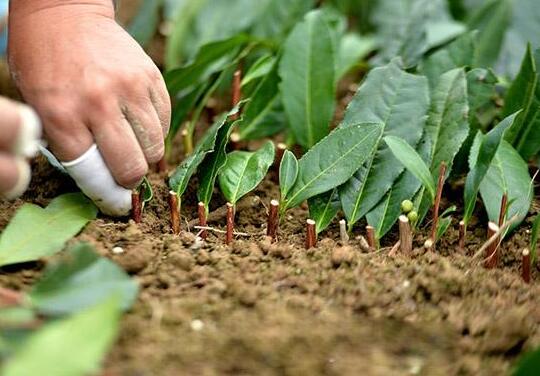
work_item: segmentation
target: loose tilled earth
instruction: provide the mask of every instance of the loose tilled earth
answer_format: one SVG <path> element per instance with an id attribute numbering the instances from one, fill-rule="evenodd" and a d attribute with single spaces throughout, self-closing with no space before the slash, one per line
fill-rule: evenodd
<path id="1" fill-rule="evenodd" d="M 536 304 L 540 286 L 538 269 L 533 271 L 534 282 L 528 286 L 520 280 L 518 255 L 527 242 L 531 218 L 504 244 L 501 268 L 487 271 L 470 257 L 485 239 L 485 231 L 479 226 L 473 230 L 465 254 L 456 250 L 457 230 L 453 227 L 433 254 L 417 249 L 413 258 L 389 255 L 389 247 L 372 254 L 363 252 L 355 239 L 347 247 L 339 244 L 336 224 L 322 235 L 317 248 L 306 251 L 303 246 L 303 225 L 308 211 L 302 207 L 288 213 L 277 244 L 268 244 L 260 234 L 265 228 L 265 205 L 278 194 L 272 175 L 239 206 L 236 229 L 254 236 L 238 238 L 232 247 L 223 246 L 223 234 L 210 235 L 206 244 L 197 243 L 194 233 L 185 232 L 178 236 L 171 236 L 166 198 L 165 174 L 151 175 L 156 197 L 145 210 L 142 224 L 102 217 L 92 222 L 76 239 L 93 243 L 100 253 L 113 259 L 140 282 L 141 293 L 132 311 L 124 316 L 119 340 L 106 361 L 106 375 L 204 375 L 223 374 L 246 375 L 410 375 L 502 375 L 507 373 L 520 354 L 540 344 L 540 305 Z M 34 163 L 34 181 L 21 201 L 0 204 L 0 230 L 5 227 L 17 208 L 25 201 L 44 205 L 58 194 L 76 189 L 71 182 L 40 159 Z M 41 272 L 42 263 L 0 269 L 0 286 L 25 290 Z M 184 217 L 191 220 L 196 211 L 193 191 L 188 191 L 183 209 Z M 218 216 L 211 226 L 223 228 L 224 218 Z M 396 233 L 386 238 L 382 246 L 392 246 Z M 113 247 L 123 247 L 124 254 L 112 254 Z M 417 245 L 425 235 L 418 234 Z"/>

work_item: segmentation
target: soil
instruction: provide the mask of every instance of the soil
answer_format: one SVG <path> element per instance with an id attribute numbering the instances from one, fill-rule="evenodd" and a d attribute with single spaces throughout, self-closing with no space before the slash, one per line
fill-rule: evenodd
<path id="1" fill-rule="evenodd" d="M 341 245 L 336 222 L 321 235 L 317 248 L 304 250 L 304 222 L 308 215 L 306 206 L 291 210 L 280 228 L 279 241 L 271 245 L 264 237 L 267 204 L 279 194 L 272 173 L 258 189 L 240 204 L 236 220 L 237 230 L 250 236 L 238 236 L 232 246 L 224 246 L 224 235 L 211 232 L 206 242 L 197 241 L 195 229 L 189 232 L 188 223 L 196 214 L 195 190 L 190 186 L 183 202 L 183 231 L 179 236 L 171 235 L 167 203 L 166 174 L 151 173 L 149 177 L 154 187 L 155 198 L 145 209 L 142 224 L 100 216 L 73 241 L 91 242 L 101 254 L 111 258 L 140 282 L 141 290 L 135 307 L 123 317 L 119 339 L 106 360 L 104 375 L 400 375 L 506 375 L 521 354 L 540 345 L 539 269 L 533 268 L 533 283 L 527 285 L 520 279 L 520 253 L 528 242 L 534 208 L 523 225 L 502 244 L 500 266 L 489 271 L 473 255 L 485 240 L 485 218 L 479 213 L 472 225 L 465 252 L 457 251 L 457 224 L 453 225 L 433 253 L 416 248 L 413 257 L 389 254 L 397 237 L 395 230 L 383 240 L 383 248 L 376 252 L 363 251 L 358 238 Z M 0 202 L 0 232 L 24 201 L 45 205 L 58 194 L 77 190 L 71 181 L 39 158 L 33 162 L 33 182 L 25 197 L 14 202 Z M 44 262 L 0 269 L 0 286 L 26 290 L 41 272 Z M 445 196 L 453 199 L 462 195 L 459 187 L 448 187 Z M 209 225 L 217 229 L 224 229 L 225 219 L 218 215 Z M 427 231 L 421 229 L 415 237 L 415 246 L 423 244 Z M 171 159 L 177 162 L 182 154 L 177 141 Z M 217 192 L 212 209 L 217 209 L 224 203 Z M 114 246 L 125 250 L 120 254 L 112 253 Z M 361 235 L 360 224 L 355 235 Z"/>
<path id="2" fill-rule="evenodd" d="M 473 228 L 465 253 L 456 251 L 457 229 L 452 228 L 433 253 L 416 249 L 413 258 L 388 254 L 397 234 L 387 235 L 379 252 L 363 252 L 357 239 L 340 245 L 337 224 L 322 234 L 317 248 L 304 250 L 303 224 L 308 213 L 304 207 L 288 212 L 278 243 L 270 244 L 263 236 L 266 214 L 265 205 L 278 194 L 273 174 L 240 205 L 237 215 L 237 231 L 251 235 L 237 237 L 232 246 L 224 246 L 222 234 L 211 233 L 205 244 L 196 239 L 195 231 L 171 235 L 166 200 L 165 174 L 151 173 L 150 178 L 155 190 L 155 198 L 145 209 L 142 224 L 102 217 L 94 221 L 74 240 L 90 242 L 102 254 L 113 259 L 140 282 L 141 290 L 137 304 L 124 316 L 118 342 L 109 355 L 105 367 L 107 375 L 209 375 L 218 374 L 251 375 L 410 375 L 506 375 L 520 354 L 540 344 L 540 307 L 536 302 L 540 290 L 538 270 L 533 271 L 534 282 L 529 286 L 520 279 L 519 253 L 527 243 L 531 218 L 513 235 L 503 243 L 501 266 L 489 271 L 471 257 L 484 241 L 486 232 L 480 227 Z M 4 228 L 18 207 L 26 201 L 44 205 L 58 194 L 76 189 L 70 180 L 50 167 L 41 158 L 34 162 L 34 179 L 29 191 L 15 203 L 0 203 L 0 230 Z M 26 290 L 39 274 L 43 263 L 0 269 L 0 285 L 11 288 Z M 188 191 L 183 207 L 184 229 L 195 214 L 195 192 Z M 224 217 L 209 224 L 218 230 L 225 226 Z M 415 238 L 419 246 L 425 236 L 422 230 Z M 112 254 L 113 247 L 123 247 L 124 254 Z M 217 194 L 214 208 L 223 204 Z"/>

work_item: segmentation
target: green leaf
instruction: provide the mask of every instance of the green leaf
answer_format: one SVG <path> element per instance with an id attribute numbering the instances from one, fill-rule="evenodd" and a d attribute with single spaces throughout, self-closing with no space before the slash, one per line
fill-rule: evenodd
<path id="1" fill-rule="evenodd" d="M 407 199 L 411 200 L 421 186 L 420 181 L 410 172 L 406 169 L 398 179 L 392 188 L 375 208 L 370 211 L 366 216 L 369 225 L 373 226 L 376 230 L 376 235 L 377 239 L 380 239 L 389 232 L 402 213 L 401 208 L 401 202 Z"/>
<path id="2" fill-rule="evenodd" d="M 339 42 L 339 49 L 337 59 L 337 66 L 335 79 L 338 81 L 353 68 L 360 63 L 362 59 L 366 58 L 370 53 L 374 51 L 376 47 L 375 38 L 362 36 L 356 33 L 352 32 L 344 35 Z"/>
<path id="3" fill-rule="evenodd" d="M 7 376 L 32 375 L 81 376 L 97 373 L 100 369 L 104 356 L 113 343 L 117 335 L 120 316 L 120 310 L 117 301 L 112 298 L 102 303 L 66 319 L 48 324 L 30 336 L 24 345 L 10 358 L 3 364 L 2 375 Z"/>
<path id="4" fill-rule="evenodd" d="M 433 90 L 429 115 L 424 134 L 417 151 L 430 166 L 430 170 L 434 181 L 438 181 L 440 166 L 443 161 L 447 166 L 447 175 L 451 171 L 454 159 L 469 134 L 468 118 L 469 112 L 466 75 L 463 69 L 454 69 L 442 75 Z M 415 200 L 418 204 L 419 224 L 423 219 L 432 203 L 432 197 L 425 194 L 425 190 L 421 189 Z"/>
<path id="5" fill-rule="evenodd" d="M 341 208 L 341 204 L 337 188 L 334 188 L 333 190 L 314 197 L 308 200 L 310 218 L 316 222 L 316 233 L 318 234 L 326 229 L 335 217 Z"/>
<path id="6" fill-rule="evenodd" d="M 304 21 L 298 24 L 288 37 L 284 47 L 283 56 L 279 68 L 279 73 L 282 80 L 281 85 L 282 100 L 291 129 L 298 143 L 307 150 L 329 133 L 329 126 L 334 114 L 335 102 L 335 89 L 334 80 L 335 76 L 333 43 L 330 29 L 321 11 L 312 11 L 306 15 Z"/>
<path id="7" fill-rule="evenodd" d="M 535 350 L 527 353 L 519 359 L 518 363 L 516 367 L 511 374 L 514 376 L 529 376 L 536 375 L 540 366 L 540 348 Z"/>
<path id="8" fill-rule="evenodd" d="M 534 220 L 532 229 L 531 234 L 530 248 L 531 256 L 531 264 L 534 265 L 536 264 L 538 251 L 537 248 L 538 241 L 538 237 L 540 233 L 540 215 L 537 215 Z"/>
<path id="9" fill-rule="evenodd" d="M 262 138 L 278 132 L 285 127 L 285 120 L 282 112 L 276 111 L 276 106 L 280 105 L 279 84 L 279 78 L 276 65 L 264 79 L 262 80 L 253 93 L 250 100 L 247 104 L 241 120 L 238 125 L 238 131 L 242 139 L 253 139 Z"/>
<path id="10" fill-rule="evenodd" d="M 118 266 L 107 258 L 99 256 L 89 244 L 80 243 L 73 247 L 57 262 L 48 266 L 42 277 L 34 286 L 28 295 L 31 305 L 44 315 L 61 315 L 75 313 L 107 300 L 111 295 L 117 296 L 120 307 L 125 311 L 131 307 L 137 295 L 138 289 L 137 282 L 131 278 Z"/>
<path id="11" fill-rule="evenodd" d="M 230 63 L 238 53 L 241 47 L 249 41 L 249 37 L 242 35 L 237 35 L 226 39 L 209 43 L 201 47 L 194 60 L 194 61 L 182 67 L 168 71 L 165 75 L 165 80 L 169 91 L 173 96 L 182 91 L 204 82 L 213 74 L 222 70 Z"/>
<path id="12" fill-rule="evenodd" d="M 371 157 L 380 140 L 382 133 L 382 126 L 378 124 L 359 123 L 355 125 L 336 129 L 328 136 L 322 140 L 311 149 L 298 161 L 298 176 L 294 185 L 285 198 L 283 210 L 298 206 L 305 200 L 331 190 L 347 181 L 351 176 L 365 161 Z"/>
<path id="13" fill-rule="evenodd" d="M 216 179 L 227 162 L 227 156 L 226 149 L 233 127 L 236 122 L 226 121 L 224 125 L 217 132 L 214 150 L 208 154 L 201 164 L 199 170 L 199 186 L 197 194 L 199 201 L 204 203 L 207 211 L 213 194 Z"/>
<path id="14" fill-rule="evenodd" d="M 192 176 L 208 154 L 213 153 L 219 132 L 226 123 L 228 118 L 233 114 L 238 112 L 238 108 L 226 114 L 221 115 L 209 129 L 205 133 L 202 139 L 200 140 L 192 154 L 189 155 L 174 171 L 169 180 L 169 185 L 172 190 L 176 192 L 179 197 L 182 197 L 187 187 Z"/>
<path id="15" fill-rule="evenodd" d="M 506 118 L 493 129 L 488 134 L 484 136 L 480 133 L 477 134 L 478 152 L 474 153 L 471 149 L 470 162 L 470 166 L 471 170 L 467 176 L 464 193 L 465 206 L 463 219 L 467 225 L 473 213 L 477 196 L 480 186 L 486 175 L 496 154 L 505 132 L 513 123 L 519 113 L 516 113 Z M 496 199 L 500 204 L 500 197 Z M 489 199 L 494 200 L 494 196 Z"/>
<path id="16" fill-rule="evenodd" d="M 219 182 L 221 190 L 228 201 L 234 205 L 242 197 L 257 187 L 266 175 L 274 160 L 275 152 L 273 141 L 267 141 L 259 150 L 255 152 L 235 151 L 228 154 L 226 163 L 219 175 Z"/>
<path id="17" fill-rule="evenodd" d="M 259 58 L 251 65 L 249 69 L 244 75 L 241 82 L 241 86 L 244 87 L 253 82 L 268 75 L 272 70 L 276 66 L 277 58 L 271 54 L 268 53 L 263 55 Z"/>
<path id="18" fill-rule="evenodd" d="M 510 227 L 510 231 L 516 228 L 523 220 L 526 216 L 530 207 L 533 198 L 531 178 L 529 175 L 527 165 L 512 146 L 503 140 L 498 148 L 482 181 L 479 188 L 480 193 L 490 221 L 498 223 L 501 201 L 504 194 L 508 194 L 508 201 L 510 204 L 508 209 L 507 218 L 512 218 L 517 215 L 517 221 Z M 475 160 L 478 158 L 482 137 L 484 140 L 489 136 L 483 136 L 476 139 L 471 150 L 471 160 Z"/>
<path id="19" fill-rule="evenodd" d="M 347 127 L 352 124 L 365 123 L 379 123 L 383 125 L 384 136 L 396 136 L 401 138 L 412 145 L 416 145 L 420 139 L 426 120 L 426 116 L 429 106 L 429 92 L 427 78 L 410 74 L 401 69 L 398 61 L 393 61 L 390 65 L 372 70 L 347 108 L 344 119 L 340 127 Z M 346 184 L 340 187 L 340 196 L 345 214 L 350 226 L 352 226 L 378 204 L 391 187 L 404 169 L 394 156 L 386 144 L 380 139 L 376 146 L 376 153 L 368 158 L 365 163 Z"/>
<path id="20" fill-rule="evenodd" d="M 79 233 L 86 224 L 97 217 L 97 209 L 93 203 L 81 193 L 63 194 L 55 199 L 44 209 L 34 204 L 25 204 L 19 209 L 0 237 L 0 266 L 38 260 L 43 257 L 49 256 L 61 250 L 67 240 Z"/>
<path id="21" fill-rule="evenodd" d="M 296 181 L 298 176 L 298 161 L 293 153 L 289 150 L 285 150 L 280 166 L 279 175 L 280 189 L 280 193 L 283 201 L 292 188 Z"/>
<path id="22" fill-rule="evenodd" d="M 527 160 L 540 151 L 540 136 L 538 130 L 540 126 L 540 76 L 538 69 L 540 66 L 540 49 L 533 55 L 529 45 L 528 47 L 521 68 L 521 70 L 509 89 L 505 97 L 505 105 L 503 109 L 503 115 L 506 116 L 519 110 L 523 110 L 507 133 L 505 139 L 508 141 L 516 148 L 523 158 Z"/>
<path id="23" fill-rule="evenodd" d="M 476 32 L 469 32 L 454 41 L 444 48 L 440 49 L 428 57 L 422 64 L 420 70 L 428 77 L 431 87 L 435 87 L 438 82 L 440 76 L 449 71 L 457 68 L 472 67 L 476 45 Z"/>
<path id="24" fill-rule="evenodd" d="M 492 67 L 497 60 L 501 51 L 506 31 L 507 31 L 512 13 L 512 6 L 510 0 L 489 0 L 473 14 L 468 24 L 470 30 L 479 30 L 477 46 L 475 57 L 475 66 L 486 67 Z"/>
<path id="25" fill-rule="evenodd" d="M 395 157 L 412 173 L 419 179 L 430 194 L 432 200 L 434 200 L 436 193 L 436 186 L 428 166 L 418 154 L 407 142 L 400 138 L 393 136 L 388 136 L 384 138 L 384 140 L 390 148 Z"/>
<path id="26" fill-rule="evenodd" d="M 157 31 L 160 15 L 160 9 L 162 5 L 162 0 L 144 0 L 140 6 L 136 16 L 130 24 L 129 23 L 128 31 L 139 44 L 146 46 L 152 39 Z"/>
<path id="27" fill-rule="evenodd" d="M 439 220 L 437 227 L 436 234 L 436 239 L 439 240 L 442 238 L 447 231 L 452 221 L 452 216 L 449 214 L 456 212 L 457 208 L 456 206 L 451 206 L 451 207 L 447 209 L 440 215 Z"/>
<path id="28" fill-rule="evenodd" d="M 140 188 L 143 194 L 143 207 L 150 202 L 151 202 L 154 196 L 153 189 L 151 184 L 147 177 L 144 177 Z"/>

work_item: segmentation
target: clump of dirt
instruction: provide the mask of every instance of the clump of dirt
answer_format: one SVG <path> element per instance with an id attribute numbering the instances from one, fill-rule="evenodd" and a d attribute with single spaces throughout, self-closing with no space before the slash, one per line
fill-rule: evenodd
<path id="1" fill-rule="evenodd" d="M 519 276 L 520 251 L 527 243 L 530 220 L 502 244 L 501 266 L 489 271 L 472 256 L 485 239 L 485 230 L 480 227 L 472 228 L 465 252 L 456 251 L 457 229 L 452 227 L 434 253 L 415 248 L 413 258 L 389 255 L 389 247 L 373 252 L 363 251 L 359 240 L 353 239 L 347 244 L 340 244 L 337 224 L 321 235 L 317 248 L 304 250 L 304 226 L 307 210 L 303 207 L 289 211 L 280 230 L 278 243 L 270 243 L 264 236 L 267 203 L 279 194 L 272 175 L 241 205 L 236 218 L 237 230 L 248 235 L 238 237 L 230 247 L 223 244 L 223 233 L 211 232 L 206 243 L 197 238 L 195 230 L 176 236 L 171 234 L 166 200 L 168 191 L 164 174 L 154 173 L 150 176 L 156 198 L 145 208 L 142 224 L 102 217 L 89 224 L 76 240 L 90 242 L 102 254 L 113 259 L 140 282 L 141 292 L 136 305 L 124 318 L 119 340 L 107 360 L 106 369 L 112 374 L 124 375 L 213 374 L 366 374 L 493 375 L 506 374 L 519 355 L 540 344 L 537 270 L 533 271 L 534 282 L 530 285 L 523 283 Z M 21 201 L 0 204 L 0 229 L 4 228 L 18 207 L 25 201 L 45 205 L 60 193 L 76 190 L 73 183 L 38 159 L 31 188 Z M 0 270 L 0 283 L 6 287 L 24 290 L 39 275 L 42 265 L 35 263 Z M 195 192 L 189 190 L 183 203 L 184 231 L 196 214 Z M 210 225 L 222 230 L 226 221 L 214 207 Z M 397 237 L 392 232 L 383 244 L 390 247 Z M 421 245 L 425 235 L 421 230 L 416 237 L 416 245 Z M 223 203 L 216 197 L 217 208 Z"/>

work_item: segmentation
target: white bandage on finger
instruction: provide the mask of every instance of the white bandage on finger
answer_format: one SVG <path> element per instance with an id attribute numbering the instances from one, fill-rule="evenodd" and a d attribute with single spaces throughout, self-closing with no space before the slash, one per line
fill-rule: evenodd
<path id="1" fill-rule="evenodd" d="M 21 119 L 21 124 L 20 131 L 15 143 L 14 150 L 15 154 L 23 157 L 30 158 L 34 157 L 39 152 L 40 140 L 42 133 L 41 123 L 39 117 L 33 109 L 25 105 L 20 105 L 20 110 L 19 111 Z"/>
<path id="2" fill-rule="evenodd" d="M 83 193 L 93 200 L 102 212 L 108 215 L 117 216 L 124 216 L 128 215 L 131 209 L 131 191 L 120 186 L 116 182 L 113 177 L 95 143 L 81 156 L 74 161 L 62 163 L 63 166 L 68 173 L 75 181 Z"/>
<path id="3" fill-rule="evenodd" d="M 18 179 L 16 184 L 10 191 L 3 194 L 2 197 L 8 200 L 13 200 L 21 196 L 25 192 L 29 185 L 31 178 L 31 169 L 29 163 L 23 158 L 16 158 L 16 164 L 18 172 Z"/>

